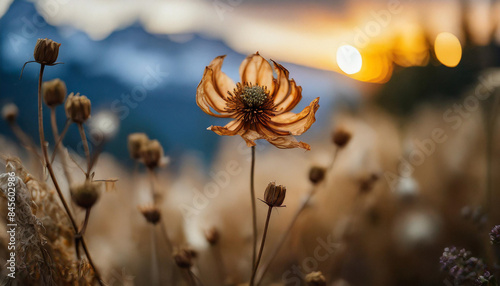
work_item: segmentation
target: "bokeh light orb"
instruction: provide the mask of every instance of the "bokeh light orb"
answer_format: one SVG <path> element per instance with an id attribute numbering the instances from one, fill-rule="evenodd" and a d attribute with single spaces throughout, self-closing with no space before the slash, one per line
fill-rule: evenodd
<path id="1" fill-rule="evenodd" d="M 462 55 L 462 48 L 460 42 L 456 36 L 448 32 L 443 32 L 438 34 L 435 40 L 434 49 L 437 59 L 444 65 L 448 67 L 454 67 L 458 65 L 461 59 Z"/>
<path id="2" fill-rule="evenodd" d="M 341 45 L 337 50 L 336 57 L 337 63 L 339 67 L 344 73 L 349 74 L 354 74 L 360 71 L 362 66 L 362 58 L 360 52 L 354 47 L 350 45 Z"/>

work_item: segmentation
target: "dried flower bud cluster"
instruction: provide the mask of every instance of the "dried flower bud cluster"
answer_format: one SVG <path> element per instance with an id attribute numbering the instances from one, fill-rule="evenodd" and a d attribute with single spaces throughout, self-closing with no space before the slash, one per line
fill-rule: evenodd
<path id="1" fill-rule="evenodd" d="M 174 253 L 173 257 L 175 262 L 178 267 L 183 268 L 190 269 L 193 265 L 193 260 L 197 257 L 197 253 L 193 250 L 188 248 L 182 248 Z"/>
<path id="2" fill-rule="evenodd" d="M 34 51 L 34 58 L 37 63 L 49 65 L 54 64 L 58 57 L 59 49 L 61 44 L 54 41 L 46 38 L 47 39 L 38 39 Z"/>
<path id="3" fill-rule="evenodd" d="M 146 166 L 151 169 L 158 167 L 159 167 L 164 154 L 163 149 L 161 145 L 158 140 L 148 140 L 147 142 L 143 144 L 140 150 L 140 157 L 141 157 L 144 164 Z"/>
<path id="4" fill-rule="evenodd" d="M 90 117 L 91 111 L 91 102 L 85 95 L 80 96 L 78 92 L 75 96 L 72 92 L 68 97 L 65 104 L 66 116 L 74 122 L 80 124 L 84 122 Z"/>
<path id="5" fill-rule="evenodd" d="M 215 227 L 211 227 L 205 231 L 205 237 L 208 243 L 213 246 L 214 245 L 216 245 L 220 238 L 219 232 L 218 231 Z"/>
<path id="6" fill-rule="evenodd" d="M 67 92 L 66 86 L 64 82 L 58 78 L 48 81 L 44 82 L 42 86 L 42 90 L 44 101 L 49 107 L 54 107 L 63 103 L 66 96 Z"/>
<path id="7" fill-rule="evenodd" d="M 449 278 L 451 278 L 453 285 L 472 285 L 482 276 L 489 276 L 487 272 L 486 267 L 482 260 L 472 256 L 470 252 L 464 249 L 458 250 L 455 246 L 445 248 L 440 260 L 441 270 L 447 273 Z"/>
<path id="8" fill-rule="evenodd" d="M 143 145 L 145 145 L 149 140 L 148 136 L 144 133 L 133 133 L 128 135 L 128 147 L 130 155 L 132 159 L 136 160 L 140 159 L 140 155 L 141 155 L 140 151 Z"/>
<path id="9" fill-rule="evenodd" d="M 281 185 L 276 185 L 275 182 L 270 182 L 267 187 L 265 191 L 264 197 L 264 201 L 268 206 L 273 207 L 281 207 L 284 201 L 286 193 L 286 187 Z"/>
<path id="10" fill-rule="evenodd" d="M 156 206 L 152 205 L 144 205 L 139 207 L 139 210 L 143 215 L 147 221 L 148 222 L 152 224 L 156 224 L 160 221 L 161 217 L 161 214 L 159 210 Z"/>
<path id="11" fill-rule="evenodd" d="M 326 286 L 326 280 L 322 273 L 323 272 L 318 271 L 316 272 L 312 272 L 306 275 L 305 279 L 306 283 L 307 286 Z"/>
<path id="12" fill-rule="evenodd" d="M 19 111 L 17 106 L 15 104 L 11 103 L 3 106 L 2 111 L 2 118 L 8 122 L 10 123 L 14 123 L 16 121 L 18 114 Z"/>
<path id="13" fill-rule="evenodd" d="M 325 177 L 326 169 L 327 168 L 320 167 L 318 166 L 314 166 L 310 169 L 309 174 L 309 180 L 315 185 L 323 181 Z"/>
<path id="14" fill-rule="evenodd" d="M 79 206 L 83 208 L 88 209 L 92 207 L 99 198 L 99 185 L 98 183 L 86 181 L 86 182 L 80 185 L 77 185 L 70 188 L 72 200 Z"/>
<path id="15" fill-rule="evenodd" d="M 346 146 L 350 140 L 351 138 L 351 133 L 341 127 L 338 127 L 334 132 L 332 138 L 333 142 L 337 147 L 342 148 Z"/>

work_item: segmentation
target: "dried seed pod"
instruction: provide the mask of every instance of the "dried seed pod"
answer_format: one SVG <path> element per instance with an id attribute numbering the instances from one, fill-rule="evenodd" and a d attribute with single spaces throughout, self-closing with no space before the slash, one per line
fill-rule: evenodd
<path id="1" fill-rule="evenodd" d="M 278 207 L 282 206 L 283 203 L 285 198 L 286 192 L 286 187 L 281 185 L 276 185 L 275 182 L 270 182 L 267 187 L 265 191 L 264 197 L 265 199 L 264 201 L 268 206 L 273 207 Z"/>
<path id="2" fill-rule="evenodd" d="M 80 124 L 84 122 L 90 117 L 91 111 L 91 102 L 85 95 L 80 96 L 78 92 L 75 96 L 72 92 L 66 100 L 65 107 L 67 117 L 76 123 Z"/>
<path id="3" fill-rule="evenodd" d="M 148 136 L 144 133 L 133 133 L 128 135 L 128 147 L 131 158 L 136 160 L 140 158 L 141 152 L 140 154 L 141 149 L 149 140 Z"/>
<path id="4" fill-rule="evenodd" d="M 57 59 L 59 51 L 59 48 L 61 44 L 54 41 L 46 38 L 47 39 L 38 39 L 34 51 L 34 58 L 37 63 L 49 65 L 53 64 Z"/>
<path id="5" fill-rule="evenodd" d="M 140 150 L 140 156 L 144 165 L 151 169 L 158 167 L 163 157 L 163 149 L 161 145 L 158 140 L 149 140 L 144 144 Z"/>
<path id="6" fill-rule="evenodd" d="M 10 123 L 14 123 L 16 121 L 18 114 L 19 111 L 17 106 L 15 104 L 11 103 L 4 105 L 2 109 L 2 115 L 3 119 Z"/>
<path id="7" fill-rule="evenodd" d="M 326 280 L 322 273 L 323 272 L 318 271 L 316 272 L 312 272 L 306 275 L 305 279 L 306 283 L 307 286 L 326 286 Z"/>
<path id="8" fill-rule="evenodd" d="M 54 107 L 63 103 L 66 96 L 67 92 L 66 86 L 64 82 L 58 78 L 48 81 L 44 82 L 42 86 L 42 91 L 44 100 L 47 106 Z"/>
<path id="9" fill-rule="evenodd" d="M 175 252 L 173 256 L 175 262 L 177 266 L 181 268 L 185 268 L 190 269 L 193 265 L 193 260 L 196 256 L 196 254 L 190 249 L 184 248 Z M 192 255 L 195 254 L 194 256 Z"/>
<path id="10" fill-rule="evenodd" d="M 159 210 L 156 206 L 152 205 L 142 205 L 144 206 L 139 206 L 139 210 L 143 215 L 147 221 L 148 222 L 152 224 L 156 224 L 160 221 L 161 217 L 161 214 Z"/>
<path id="11" fill-rule="evenodd" d="M 94 182 L 87 181 L 81 185 L 77 185 L 70 188 L 71 196 L 74 202 L 79 206 L 86 209 L 90 208 L 95 204 L 99 197 L 99 184 Z"/>
<path id="12" fill-rule="evenodd" d="M 219 233 L 215 227 L 212 227 L 207 230 L 205 230 L 205 237 L 208 243 L 213 246 L 214 245 L 216 245 L 220 238 L 220 237 Z"/>
<path id="13" fill-rule="evenodd" d="M 342 148 L 346 146 L 350 140 L 352 136 L 350 132 L 341 127 L 338 127 L 334 132 L 332 138 L 334 144 L 340 148 Z"/>
<path id="14" fill-rule="evenodd" d="M 326 171 L 326 168 L 321 167 L 317 166 L 314 166 L 310 169 L 309 174 L 309 179 L 312 183 L 316 185 L 317 184 L 324 180 Z"/>

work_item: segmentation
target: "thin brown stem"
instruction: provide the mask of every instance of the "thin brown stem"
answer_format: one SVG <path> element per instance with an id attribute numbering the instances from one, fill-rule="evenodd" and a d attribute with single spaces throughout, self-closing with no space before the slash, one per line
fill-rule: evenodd
<path id="1" fill-rule="evenodd" d="M 299 207 L 295 213 L 290 223 L 284 233 L 282 233 L 278 241 L 278 243 L 270 255 L 268 260 L 264 263 L 259 272 L 256 279 L 256 285 L 260 284 L 264 275 L 266 274 L 270 266 L 274 261 L 278 254 L 292 230 L 300 215 L 306 208 L 310 200 L 315 193 L 317 188 L 314 188 L 309 191 Z"/>
<path id="2" fill-rule="evenodd" d="M 261 259 L 265 243 L 267 232 L 271 215 L 272 211 L 272 206 L 269 206 L 265 224 L 263 236 L 259 252 L 258 257 L 251 277 L 250 284 L 248 285 L 253 286 L 254 284 L 255 276 L 257 272 L 258 266 Z"/>
<path id="3" fill-rule="evenodd" d="M 257 277 L 257 286 L 261 283 L 262 279 L 269 269 L 270 266 L 273 262 L 283 245 L 297 221 L 301 213 L 305 210 L 311 199 L 315 194 L 319 188 L 321 184 L 317 184 L 309 191 L 299 207 L 295 213 L 290 223 L 285 231 L 280 237 L 277 245 L 269 257 L 271 257 L 263 264 L 262 269 Z M 332 169 L 337 158 L 337 155 L 340 149 L 336 148 L 331 162 L 328 168 L 328 172 Z M 327 178 L 320 183 L 324 184 Z"/>
<path id="4" fill-rule="evenodd" d="M 67 161 L 62 148 L 59 144 L 57 147 L 56 145 L 53 151 L 53 155 L 54 155 L 59 152 L 60 159 L 64 174 L 69 185 L 71 185 L 71 178 L 70 173 L 67 167 Z M 59 135 L 58 128 L 57 124 L 56 111 L 54 107 L 51 107 L 51 125 L 53 134 L 54 142 L 59 142 Z M 51 163 L 53 163 L 53 159 L 51 159 Z"/>
<path id="5" fill-rule="evenodd" d="M 220 285 L 224 285 L 224 283 L 226 279 L 226 270 L 222 255 L 220 244 L 217 244 L 211 247 L 213 254 L 213 255 L 218 272 L 219 280 Z"/>
<path id="6" fill-rule="evenodd" d="M 51 163 L 49 159 L 48 150 L 47 146 L 45 142 L 43 126 L 43 109 L 41 91 L 41 89 L 44 67 L 43 63 L 41 65 L 39 77 L 38 92 L 38 115 L 39 127 L 40 139 L 41 147 L 44 158 L 44 164 L 47 168 L 55 188 L 66 212 L 69 218 L 75 234 L 75 236 L 78 232 L 78 228 L 73 217 L 69 208 L 65 200 L 54 173 Z M 82 246 L 88 259 L 90 264 L 94 271 L 95 276 L 98 281 L 100 285 L 104 285 L 100 277 L 99 273 L 92 260 L 87 248 L 85 241 L 82 235 L 81 240 Z"/>
<path id="7" fill-rule="evenodd" d="M 253 237 L 253 242 L 252 263 L 252 270 L 255 266 L 256 261 L 257 241 L 257 223 L 256 204 L 255 197 L 254 184 L 254 180 L 255 158 L 255 146 L 251 147 L 252 158 L 251 162 L 250 181 L 251 204 L 252 206 L 252 215 Z"/>
<path id="8" fill-rule="evenodd" d="M 89 178 L 92 165 L 91 164 L 91 159 L 89 147 L 84 128 L 82 123 L 78 123 L 78 127 L 81 138 L 83 143 L 85 154 L 87 161 L 87 167 L 86 176 L 87 180 Z"/>
<path id="9" fill-rule="evenodd" d="M 159 261 L 157 255 L 157 242 L 155 232 L 155 226 L 151 224 L 151 254 L 152 264 L 151 268 L 152 274 L 153 285 L 160 285 L 159 269 L 160 269 L 159 265 Z"/>
<path id="10" fill-rule="evenodd" d="M 196 280 L 194 274 L 190 269 L 186 269 L 186 274 L 187 278 L 186 278 L 188 282 L 189 285 L 196 286 Z"/>
<path id="11" fill-rule="evenodd" d="M 42 95 L 41 91 L 43 75 L 44 70 L 45 66 L 44 64 L 41 64 L 40 68 L 38 86 L 38 120 L 39 130 L 40 142 L 41 148 L 43 153 L 45 153 L 44 149 L 46 148 L 45 145 L 44 131 L 43 122 L 43 112 Z M 42 158 L 43 165 L 45 165 L 45 163 Z"/>
<path id="12" fill-rule="evenodd" d="M 156 190 L 156 185 L 155 180 L 156 182 L 155 170 L 151 168 L 148 168 L 148 171 L 150 183 L 150 189 L 153 203 L 155 206 L 157 205 L 158 197 L 159 196 Z"/>
<path id="13" fill-rule="evenodd" d="M 170 255 L 173 251 L 173 246 L 168 236 L 168 234 L 165 227 L 161 221 L 159 222 L 160 226 L 160 229 L 162 233 L 162 237 L 163 236 L 169 252 L 170 252 Z"/>
<path id="14" fill-rule="evenodd" d="M 67 119 L 67 120 L 64 127 L 62 132 L 59 136 L 59 137 L 54 146 L 54 148 L 53 153 L 51 157 L 51 163 L 55 161 L 54 160 L 56 155 L 56 150 L 58 150 L 59 146 L 62 142 L 62 141 L 66 134 L 71 124 L 71 120 Z"/>
<path id="15" fill-rule="evenodd" d="M 31 151 L 36 158 L 43 162 L 43 157 L 38 153 L 37 149 L 38 149 L 34 143 L 29 137 L 20 127 L 16 122 L 12 122 L 11 121 L 10 126 L 14 134 L 25 148 L 29 151 Z"/>

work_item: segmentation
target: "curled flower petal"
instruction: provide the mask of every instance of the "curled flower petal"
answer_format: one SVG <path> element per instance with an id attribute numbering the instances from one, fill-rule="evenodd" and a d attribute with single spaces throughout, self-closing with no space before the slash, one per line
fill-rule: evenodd
<path id="1" fill-rule="evenodd" d="M 226 96 L 222 95 L 218 92 L 218 87 L 216 88 L 214 77 L 214 72 L 209 65 L 205 70 L 203 77 L 197 88 L 196 101 L 198 106 L 206 113 L 213 116 L 218 117 L 231 117 L 234 112 L 228 111 L 225 109 L 227 103 Z"/>
<path id="2" fill-rule="evenodd" d="M 239 70 L 241 77 L 241 83 L 250 83 L 255 84 L 261 86 L 265 86 L 272 94 L 273 90 L 273 73 L 270 63 L 262 57 L 257 53 L 247 57 L 242 63 Z"/>
<path id="3" fill-rule="evenodd" d="M 236 86 L 233 80 L 226 75 L 221 69 L 223 62 L 226 56 L 220 56 L 216 58 L 211 62 L 209 66 L 213 70 L 213 75 L 212 80 L 214 81 L 213 84 L 217 92 L 224 98 L 228 95 L 228 92 L 232 92 Z"/>
<path id="4" fill-rule="evenodd" d="M 281 103 L 289 94 L 290 85 L 289 82 L 289 74 L 288 70 L 281 65 L 273 61 L 273 62 L 277 76 L 274 93 L 272 93 L 272 97 L 274 101 L 274 104 L 277 105 Z"/>
<path id="5" fill-rule="evenodd" d="M 234 120 L 223 126 L 211 126 L 207 128 L 207 129 L 212 131 L 219 135 L 224 135 L 231 136 L 236 135 L 240 135 L 245 132 L 242 128 L 244 124 L 241 120 Z"/>
<path id="6" fill-rule="evenodd" d="M 301 148 L 306 150 L 310 150 L 310 146 L 306 143 L 298 141 L 292 136 L 286 136 L 282 137 L 268 138 L 266 140 L 278 148 L 282 149 Z"/>
<path id="7" fill-rule="evenodd" d="M 308 130 L 315 121 L 315 114 L 319 106 L 319 98 L 314 99 L 310 105 L 304 108 L 300 113 L 296 114 L 289 112 L 281 114 L 271 118 L 270 125 L 276 129 L 284 130 L 285 131 L 289 131 L 291 135 L 300 135 Z"/>
<path id="8" fill-rule="evenodd" d="M 293 79 L 289 81 L 291 87 L 289 95 L 280 103 L 276 105 L 275 104 L 276 113 L 279 114 L 291 111 L 299 103 L 302 98 L 301 91 L 302 93 L 302 87 L 296 85 L 295 81 Z"/>

